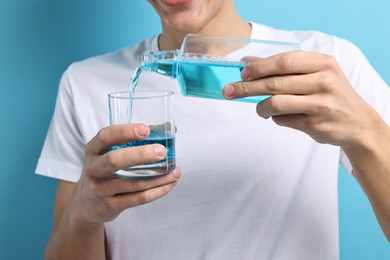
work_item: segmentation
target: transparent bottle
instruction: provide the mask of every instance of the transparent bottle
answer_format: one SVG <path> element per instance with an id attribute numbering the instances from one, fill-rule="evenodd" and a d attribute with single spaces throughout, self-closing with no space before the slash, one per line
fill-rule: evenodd
<path id="1" fill-rule="evenodd" d="M 155 72 L 172 78 L 177 80 L 183 95 L 195 97 L 219 99 L 225 100 L 222 94 L 222 90 L 224 86 L 232 82 L 241 81 L 241 71 L 247 64 L 240 59 L 246 56 L 267 57 L 279 53 L 300 49 L 299 43 L 281 42 L 239 38 L 220 37 L 192 34 L 190 34 L 185 37 L 180 49 L 172 51 L 161 51 L 155 52 L 145 51 L 142 56 L 141 65 L 142 70 Z M 257 103 L 267 98 L 269 96 L 255 96 L 240 99 L 236 99 L 236 101 L 252 102 Z"/>

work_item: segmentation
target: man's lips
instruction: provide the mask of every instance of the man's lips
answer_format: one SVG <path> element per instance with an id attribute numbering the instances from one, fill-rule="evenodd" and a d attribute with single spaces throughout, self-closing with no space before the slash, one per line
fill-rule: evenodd
<path id="1" fill-rule="evenodd" d="M 181 7 L 189 4 L 193 1 L 191 0 L 161 0 L 162 3 L 168 6 L 175 7 Z"/>

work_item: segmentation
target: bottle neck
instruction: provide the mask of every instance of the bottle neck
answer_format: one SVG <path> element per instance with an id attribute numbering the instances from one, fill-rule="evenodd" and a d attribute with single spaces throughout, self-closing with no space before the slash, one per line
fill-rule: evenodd
<path id="1" fill-rule="evenodd" d="M 155 52 L 151 51 L 144 51 L 141 58 L 141 65 L 146 64 L 160 62 L 166 60 L 177 60 L 177 58 L 179 54 L 179 50 L 176 50 L 172 51 L 159 51 Z"/>
<path id="2" fill-rule="evenodd" d="M 177 62 L 179 55 L 179 50 L 172 51 L 157 51 L 159 52 L 144 51 L 141 58 L 141 66 L 142 70 L 155 72 L 165 76 L 168 76 L 175 79 L 178 75 L 179 69 Z"/>

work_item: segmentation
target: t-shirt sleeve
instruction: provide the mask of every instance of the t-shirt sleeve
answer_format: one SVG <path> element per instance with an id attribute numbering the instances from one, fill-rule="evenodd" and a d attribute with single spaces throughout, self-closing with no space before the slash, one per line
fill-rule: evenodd
<path id="1" fill-rule="evenodd" d="M 78 125 L 77 114 L 74 106 L 71 87 L 72 81 L 70 69 L 66 70 L 61 79 L 54 112 L 45 141 L 42 151 L 35 170 L 37 174 L 55 178 L 72 182 L 76 182 L 79 180 L 82 170 L 84 158 L 84 151 L 85 143 L 79 128 Z"/>
<path id="2" fill-rule="evenodd" d="M 390 125 L 390 89 L 386 83 L 375 70 L 361 51 L 352 43 L 342 40 L 339 51 L 339 63 L 350 83 L 360 96 L 374 108 L 382 117 L 387 124 Z M 352 173 L 352 166 L 344 152 L 341 150 L 340 161 L 343 167 L 350 173 Z M 356 111 L 356 116 L 359 116 L 359 111 Z"/>

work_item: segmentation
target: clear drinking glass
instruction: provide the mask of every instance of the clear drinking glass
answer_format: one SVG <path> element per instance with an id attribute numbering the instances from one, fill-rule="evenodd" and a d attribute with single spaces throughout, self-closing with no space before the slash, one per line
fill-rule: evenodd
<path id="1" fill-rule="evenodd" d="M 219 37 L 193 34 L 190 34 L 185 37 L 180 49 L 172 51 L 163 51 L 155 52 L 145 51 L 142 56 L 141 65 L 142 70 L 153 71 L 178 80 L 183 95 L 195 97 L 219 99 L 225 99 L 222 94 L 222 90 L 224 86 L 232 82 L 241 81 L 241 70 L 248 64 L 242 61 L 242 58 L 246 56 L 252 56 L 265 58 L 277 54 L 300 49 L 299 44 L 290 42 L 282 42 L 240 38 Z M 235 101 L 253 102 L 258 103 L 269 96 L 257 96 L 238 99 Z"/>
<path id="2" fill-rule="evenodd" d="M 131 167 L 117 171 L 117 175 L 129 177 L 136 177 L 155 176 L 170 173 L 175 167 L 175 133 L 174 110 L 174 93 L 167 91 L 137 91 L 133 93 L 127 92 L 120 92 L 108 94 L 109 106 L 110 124 L 142 123 L 148 125 L 150 129 L 150 135 L 145 139 L 112 146 L 110 150 L 142 145 L 153 144 L 159 143 L 167 148 L 167 157 L 160 161 Z"/>

